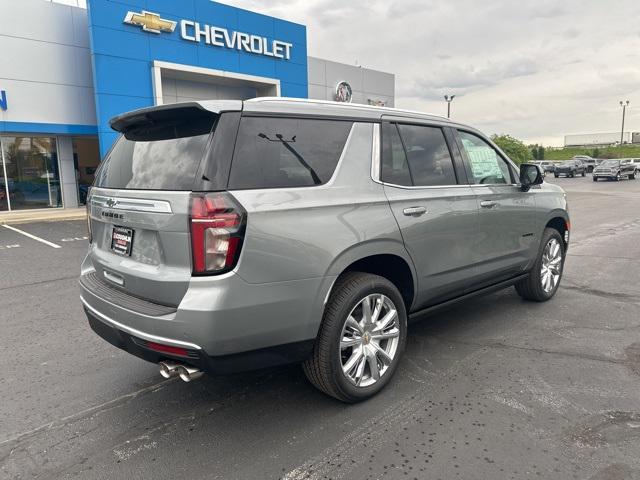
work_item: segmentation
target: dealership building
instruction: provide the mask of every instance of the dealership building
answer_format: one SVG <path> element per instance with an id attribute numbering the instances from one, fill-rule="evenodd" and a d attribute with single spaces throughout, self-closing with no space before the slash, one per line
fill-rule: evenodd
<path id="1" fill-rule="evenodd" d="M 0 0 L 0 47 L 3 53 L 0 71 L 0 211 L 51 208 L 74 208 L 83 203 L 97 167 L 118 136 L 109 126 L 109 119 L 122 112 L 154 105 L 206 99 L 247 99 L 260 96 L 283 96 L 393 106 L 395 79 L 392 74 L 307 56 L 307 28 L 303 25 L 206 0 Z"/>

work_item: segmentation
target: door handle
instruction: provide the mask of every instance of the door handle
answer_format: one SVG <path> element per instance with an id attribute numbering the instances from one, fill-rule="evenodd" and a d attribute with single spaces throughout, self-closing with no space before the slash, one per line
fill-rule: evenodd
<path id="1" fill-rule="evenodd" d="M 402 211 L 405 216 L 412 216 L 417 217 L 422 215 L 426 213 L 427 211 L 428 210 L 424 207 L 420 206 L 416 206 L 414 207 L 410 207 L 406 208 Z"/>
<path id="2" fill-rule="evenodd" d="M 492 208 L 499 204 L 495 201 L 487 200 L 485 200 L 480 202 L 480 206 L 483 208 Z"/>

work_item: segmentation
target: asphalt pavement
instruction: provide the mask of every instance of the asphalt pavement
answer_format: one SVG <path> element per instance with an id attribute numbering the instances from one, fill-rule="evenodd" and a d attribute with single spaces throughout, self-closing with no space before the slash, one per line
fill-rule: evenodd
<path id="1" fill-rule="evenodd" d="M 596 183 L 587 178 L 549 179 L 568 191 L 573 230 L 562 286 L 553 300 L 543 304 L 524 302 L 510 289 L 473 300 L 431 316 L 410 327 L 407 351 L 394 380 L 380 395 L 360 405 L 344 405 L 316 391 L 305 379 L 299 365 L 216 378 L 206 376 L 191 384 L 161 378 L 155 366 L 112 347 L 89 330 L 78 297 L 77 277 L 87 241 L 84 221 L 67 221 L 0 226 L 0 478 L 163 479 L 488 479 L 639 479 L 640 470 L 640 180 Z"/>

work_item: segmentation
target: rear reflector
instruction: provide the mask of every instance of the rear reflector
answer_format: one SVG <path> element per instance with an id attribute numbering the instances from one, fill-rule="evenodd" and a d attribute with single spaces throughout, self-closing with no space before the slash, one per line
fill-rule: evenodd
<path id="1" fill-rule="evenodd" d="M 146 341 L 145 344 L 146 347 L 157 352 L 165 353 L 173 355 L 186 357 L 190 356 L 188 350 L 183 348 L 166 345 Z"/>

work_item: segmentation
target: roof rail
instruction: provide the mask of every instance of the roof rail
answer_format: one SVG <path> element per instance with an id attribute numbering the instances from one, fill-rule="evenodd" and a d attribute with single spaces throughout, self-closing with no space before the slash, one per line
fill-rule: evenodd
<path id="1" fill-rule="evenodd" d="M 402 114 L 419 115 L 432 117 L 436 117 L 443 120 L 451 121 L 445 117 L 435 114 L 417 111 L 372 105 L 348 103 L 314 99 L 310 99 L 283 97 L 257 97 L 244 101 L 254 103 L 267 103 L 271 102 L 278 103 L 303 103 L 335 106 L 341 108 L 348 108 L 370 110 L 379 111 L 383 111 L 391 115 L 396 114 Z"/>

